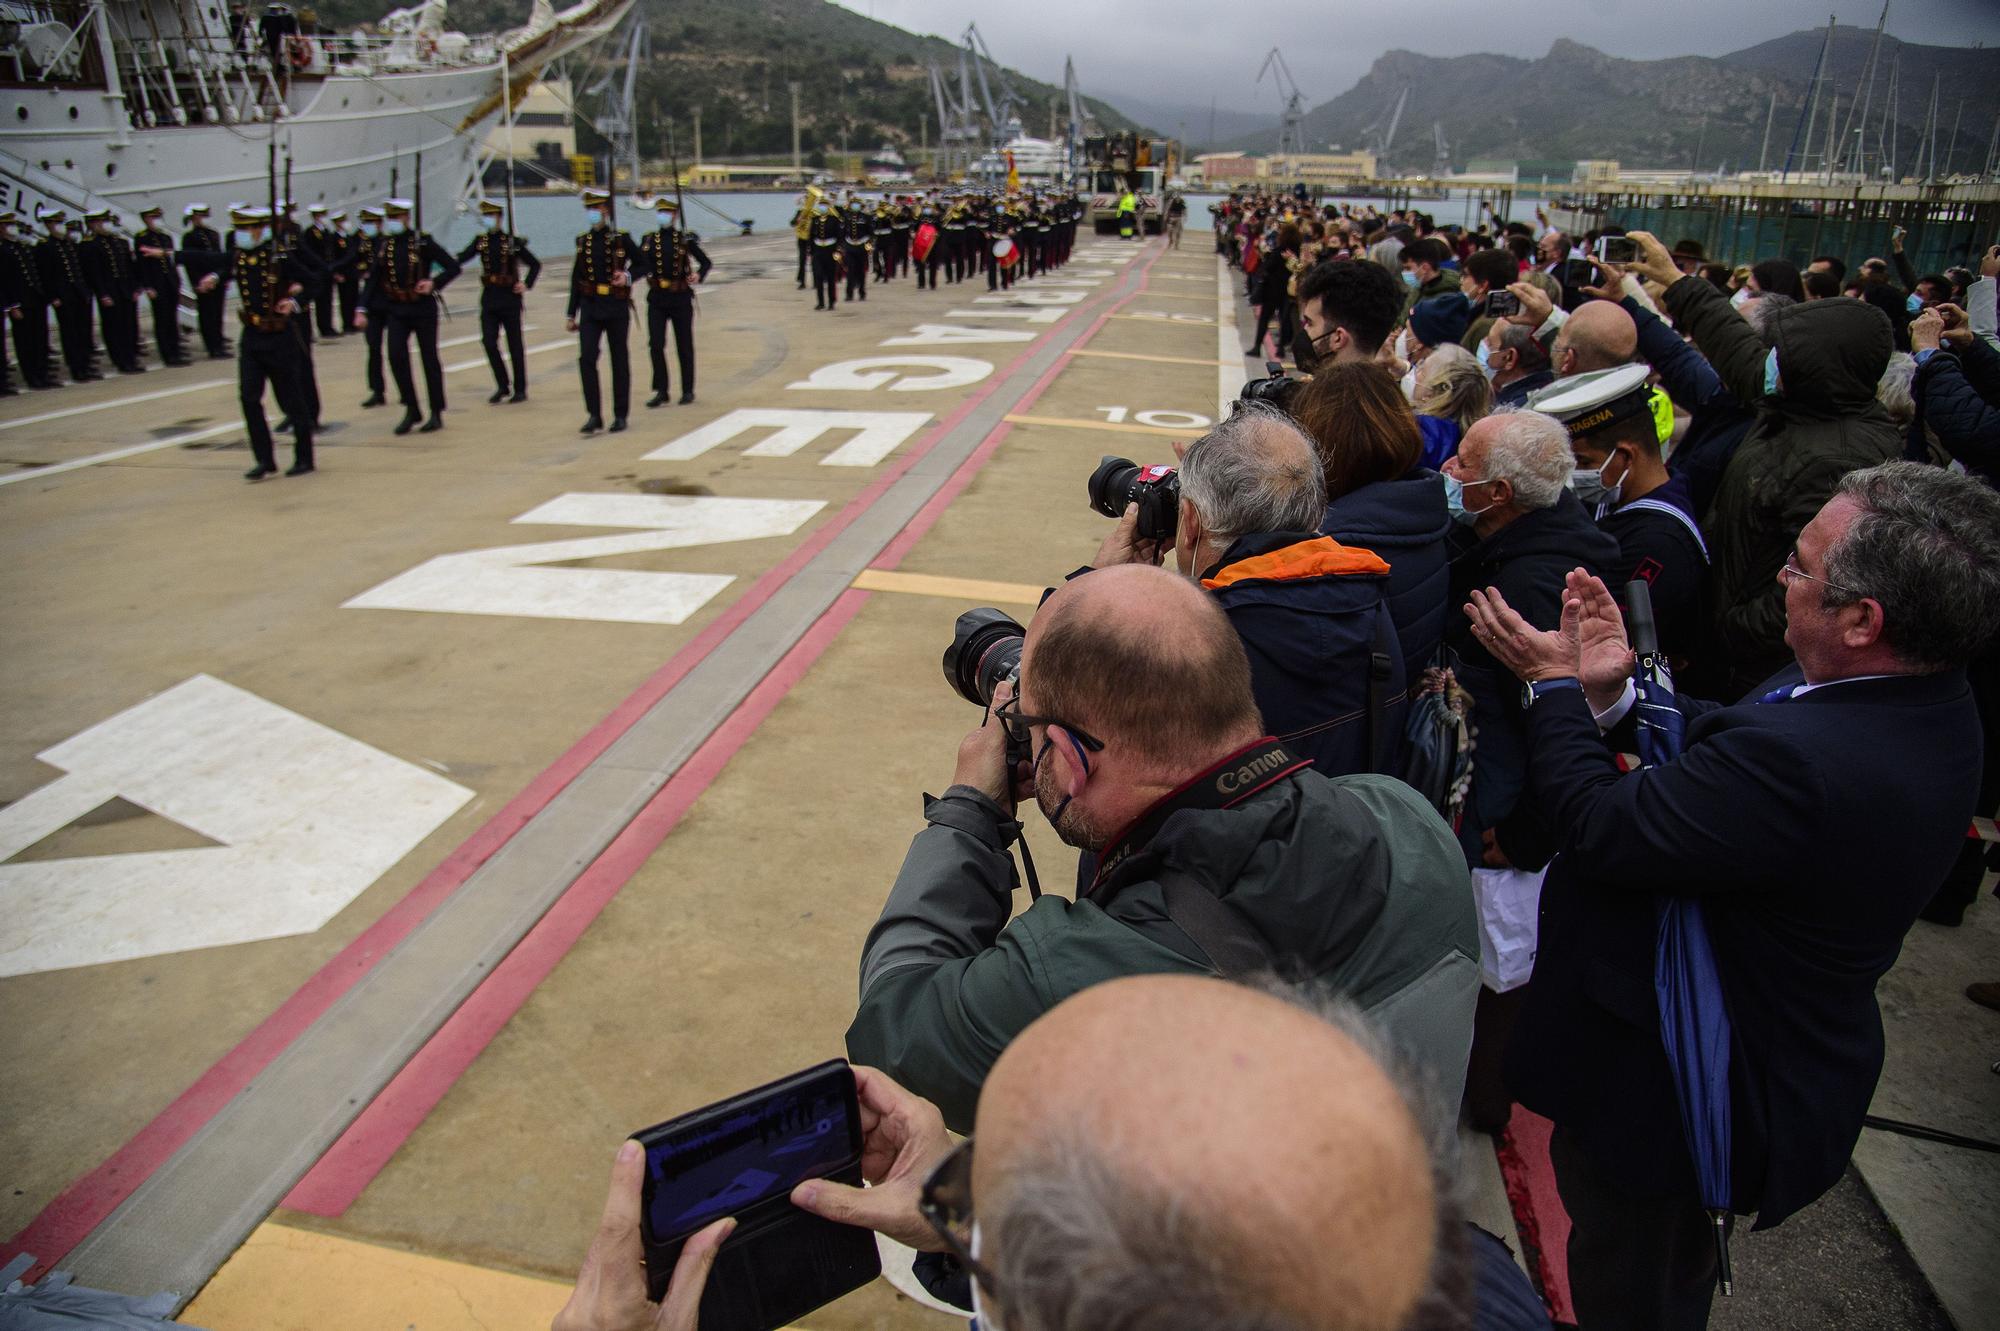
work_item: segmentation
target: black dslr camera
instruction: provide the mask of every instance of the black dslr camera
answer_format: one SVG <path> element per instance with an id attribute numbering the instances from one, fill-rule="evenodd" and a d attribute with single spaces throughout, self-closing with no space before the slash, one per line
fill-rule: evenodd
<path id="1" fill-rule="evenodd" d="M 1232 416 L 1244 403 L 1265 402 L 1290 414 L 1293 403 L 1306 381 L 1285 375 L 1282 363 L 1274 360 L 1265 360 L 1267 377 L 1246 382 L 1231 410 Z"/>
<path id="2" fill-rule="evenodd" d="M 1136 536 L 1141 539 L 1172 543 L 1177 532 L 1180 485 L 1177 469 L 1170 465 L 1141 466 L 1125 458 L 1106 455 L 1089 479 L 1087 489 L 1090 508 L 1104 516 L 1119 520 L 1129 504 L 1138 503 Z"/>
<path id="3" fill-rule="evenodd" d="M 944 654 L 942 664 L 946 681 L 963 699 L 982 707 L 990 707 L 995 690 L 1002 681 L 1018 684 L 1020 663 L 1025 639 L 1025 629 L 1004 612 L 990 607 L 972 609 L 960 615 L 955 623 L 953 637 Z"/>

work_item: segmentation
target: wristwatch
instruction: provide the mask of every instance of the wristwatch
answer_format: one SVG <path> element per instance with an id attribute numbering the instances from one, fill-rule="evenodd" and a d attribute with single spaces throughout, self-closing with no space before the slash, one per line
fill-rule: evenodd
<path id="1" fill-rule="evenodd" d="M 1581 690 L 1580 680 L 1572 675 L 1541 680 L 1525 683 L 1521 702 L 1524 710 L 1530 707 L 1540 698 L 1551 692 L 1567 689 Z"/>

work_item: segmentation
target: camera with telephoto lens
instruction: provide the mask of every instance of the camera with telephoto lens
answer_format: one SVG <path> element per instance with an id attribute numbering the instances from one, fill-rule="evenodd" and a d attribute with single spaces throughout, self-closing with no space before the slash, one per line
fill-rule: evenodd
<path id="1" fill-rule="evenodd" d="M 1267 377 L 1247 381 L 1241 390 L 1238 399 L 1230 405 L 1232 415 L 1246 403 L 1264 402 L 1290 414 L 1293 402 L 1306 381 L 1285 375 L 1282 361 L 1266 360 Z"/>
<path id="2" fill-rule="evenodd" d="M 1018 685 L 1020 663 L 1025 640 L 1025 628 L 1005 613 L 989 606 L 963 612 L 955 622 L 952 640 L 944 653 L 942 664 L 946 680 L 963 699 L 982 707 L 990 707 L 995 689 L 1003 680 Z"/>
<path id="3" fill-rule="evenodd" d="M 1136 538 L 1172 543 L 1177 532 L 1180 486 L 1177 468 L 1163 465 L 1142 466 L 1125 458 L 1106 455 L 1088 480 L 1089 507 L 1104 516 L 1120 520 L 1128 504 L 1138 504 Z"/>

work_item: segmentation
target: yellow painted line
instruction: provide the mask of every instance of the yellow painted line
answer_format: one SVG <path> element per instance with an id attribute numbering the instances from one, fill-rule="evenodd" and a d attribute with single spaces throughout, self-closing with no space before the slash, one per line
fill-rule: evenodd
<path id="1" fill-rule="evenodd" d="M 1116 359 L 1149 362 L 1203 366 L 1218 366 L 1228 363 L 1217 360 L 1134 353 L 1071 349 L 1066 354 L 1073 356 Z"/>
<path id="2" fill-rule="evenodd" d="M 215 1331 L 381 1331 L 385 1328 L 419 1328 L 423 1331 L 545 1331 L 569 1297 L 571 1284 L 433 1257 L 268 1221 L 258 1227 L 180 1316 L 185 1323 Z"/>
<path id="3" fill-rule="evenodd" d="M 863 590 L 922 595 L 977 602 L 994 601 L 1032 606 L 1038 605 L 1045 589 L 1039 586 L 874 569 L 864 569 L 852 582 L 852 587 Z"/>
<path id="4" fill-rule="evenodd" d="M 1137 321 L 1158 325 L 1195 327 L 1214 326 L 1214 320 L 1208 317 L 1177 314 L 1161 311 L 1109 315 L 1109 319 Z"/>
<path id="5" fill-rule="evenodd" d="M 1009 414 L 1002 419 L 1014 424 L 1087 429 L 1112 432 L 1182 438 L 1191 437 L 1199 431 L 1191 427 L 1183 428 L 1161 427 L 1083 419 L 1059 418 Z"/>
<path id="6" fill-rule="evenodd" d="M 478 1328 L 546 1328 L 569 1297 L 569 1284 L 403 1251 L 268 1221 L 258 1227 L 181 1315 L 185 1322 L 215 1331 L 379 1331 L 383 1328 L 421 1327 L 426 1331 L 474 1331 Z"/>

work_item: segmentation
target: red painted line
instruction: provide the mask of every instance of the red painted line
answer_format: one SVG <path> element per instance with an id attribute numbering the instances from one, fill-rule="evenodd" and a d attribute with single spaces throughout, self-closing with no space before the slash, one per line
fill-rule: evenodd
<path id="1" fill-rule="evenodd" d="M 804 675 L 868 599 L 869 592 L 846 590 L 588 868 L 358 1118 L 283 1201 L 285 1208 L 326 1216 L 341 1215 L 360 1194 L 649 857 L 760 724 Z"/>
<path id="2" fill-rule="evenodd" d="M 1577 1322 L 1568 1277 L 1567 1244 L 1572 1224 L 1560 1199 L 1548 1148 L 1554 1124 L 1517 1104 L 1508 1125 L 1497 1141 L 1497 1154 L 1510 1206 L 1513 1210 L 1525 1260 L 1553 1320 L 1570 1324 Z"/>
<path id="3" fill-rule="evenodd" d="M 706 788 L 782 697 L 799 680 L 869 597 L 851 587 L 825 612 L 596 861 L 398 1074 L 299 1182 L 281 1205 L 330 1218 L 344 1213 L 518 1009 Z M 988 460 L 1011 427 L 1003 422 L 984 440 L 908 524 L 874 566 L 892 568 Z M 1019 405 L 1031 405 L 1061 371 L 1060 357 L 1027 391 Z M 1142 293 L 1137 290 L 1108 307 L 1082 336 L 1091 337 L 1117 308 Z M 1159 254 L 1140 269 L 1142 278 Z M 948 418 L 954 424 L 969 406 Z"/>
<path id="4" fill-rule="evenodd" d="M 0 1246 L 0 1265 L 25 1251 L 37 1258 L 23 1278 L 32 1282 L 56 1264 L 330 1007 L 441 904 L 581 772 L 946 435 L 1064 325 L 1059 321 L 1019 352 L 780 563 L 768 570 L 718 617 L 440 863 L 407 894 L 309 978 L 267 1018 L 99 1166 L 71 1183 L 20 1231 Z"/>

